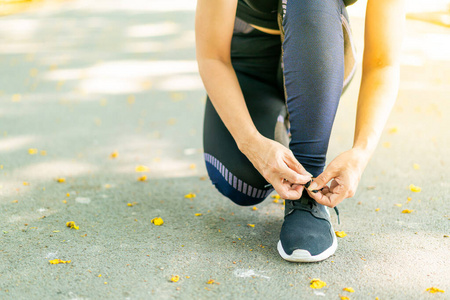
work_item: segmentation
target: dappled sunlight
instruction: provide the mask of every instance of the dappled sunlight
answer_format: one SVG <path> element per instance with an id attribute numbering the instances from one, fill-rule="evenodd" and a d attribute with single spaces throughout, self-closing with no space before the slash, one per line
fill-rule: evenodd
<path id="1" fill-rule="evenodd" d="M 135 167 L 139 165 L 143 165 L 149 168 L 149 172 L 143 172 L 150 178 L 173 178 L 205 175 L 206 171 L 203 161 L 202 148 L 184 148 L 178 143 L 170 138 L 156 138 L 146 137 L 135 135 L 122 136 L 111 144 L 97 148 L 93 155 L 107 157 L 112 153 L 113 149 L 118 153 L 117 158 L 111 159 L 107 166 L 103 166 L 113 174 L 121 174 L 129 176 L 132 181 L 140 174 L 136 173 Z"/>
<path id="2" fill-rule="evenodd" d="M 449 31 L 445 31 L 441 33 L 428 33 L 420 35 L 408 36 L 404 39 L 403 49 L 407 49 L 407 53 L 412 53 L 416 52 L 423 58 L 429 61 L 450 61 L 450 36 L 448 32 Z"/>
<path id="3" fill-rule="evenodd" d="M 28 40 L 32 38 L 36 33 L 41 23 L 38 19 L 0 19 L 0 34 L 3 38 L 12 40 L 16 41 L 17 40 Z"/>
<path id="4" fill-rule="evenodd" d="M 180 27 L 178 24 L 169 22 L 164 22 L 160 23 L 155 23 L 139 25 L 131 26 L 127 29 L 127 36 L 133 38 L 144 38 L 169 35 L 178 33 L 180 31 Z"/>
<path id="5" fill-rule="evenodd" d="M 19 214 L 12 214 L 7 216 L 6 220 L 1 220 L 7 223 L 10 223 L 23 226 L 24 223 L 30 223 L 38 219 L 44 215 L 48 216 L 56 213 L 59 211 L 54 209 L 41 208 L 34 211 L 21 212 L 19 216 Z M 34 230 L 37 228 L 30 227 L 29 231 L 30 230 Z"/>
<path id="6" fill-rule="evenodd" d="M 30 42 L 21 42 L 23 43 L 9 44 L 3 44 L 0 48 L 0 53 L 6 54 L 11 53 L 27 53 L 34 52 L 38 51 L 42 49 L 42 44 L 37 42 L 32 43 Z"/>
<path id="7" fill-rule="evenodd" d="M 136 61 L 130 60 L 128 61 L 114 61 L 102 63 L 87 69 L 87 74 L 85 75 L 95 77 L 114 76 L 133 79 L 143 77 L 154 76 L 152 77 L 171 75 L 185 73 L 198 73 L 197 61 L 193 60 L 169 60 L 147 61 Z"/>
<path id="8" fill-rule="evenodd" d="M 31 182 L 35 182 L 39 183 L 45 181 L 56 181 L 57 178 L 65 177 L 76 177 L 84 175 L 98 171 L 99 167 L 94 165 L 83 162 L 79 162 L 66 160 L 60 160 L 56 159 L 51 161 L 38 163 L 23 167 L 13 172 L 13 176 L 17 178 L 23 178 L 23 180 L 28 180 Z"/>
<path id="9" fill-rule="evenodd" d="M 41 189 L 50 183 L 55 184 L 61 184 L 57 182 L 57 178 L 63 178 L 67 181 L 74 179 L 78 177 L 93 174 L 100 169 L 98 166 L 84 162 L 79 162 L 67 160 L 56 159 L 52 160 L 48 160 L 44 162 L 30 163 L 18 168 L 8 169 L 8 177 L 3 177 L 1 182 L 0 195 L 6 197 L 17 195 L 25 195 L 29 192 L 35 193 L 37 189 Z"/>
<path id="10" fill-rule="evenodd" d="M 0 153 L 6 153 L 16 151 L 20 149 L 24 150 L 31 146 L 38 138 L 37 136 L 23 135 L 24 136 L 8 137 L 0 137 Z"/>
<path id="11" fill-rule="evenodd" d="M 83 93 L 109 94 L 115 94 L 134 93 L 141 92 L 145 90 L 143 83 L 136 80 L 129 80 L 117 78 L 89 78 L 81 81 L 79 88 Z"/>
<path id="12" fill-rule="evenodd" d="M 186 91 L 191 90 L 201 90 L 204 88 L 201 79 L 198 75 L 182 75 L 170 77 L 164 80 L 161 80 L 160 83 L 155 85 L 158 89 L 169 91 L 177 91 L 182 90 Z"/>
<path id="13" fill-rule="evenodd" d="M 191 168 L 192 162 L 185 159 L 178 159 L 171 156 L 162 156 L 157 161 L 153 160 L 148 163 L 148 166 L 150 170 L 146 175 L 148 175 L 149 179 L 156 178 L 172 178 L 189 177 L 202 175 L 203 177 L 206 173 L 206 170 L 203 165 L 198 165 L 193 169 Z M 114 169 L 114 173 L 119 174 L 127 174 L 135 173 L 135 169 L 136 163 L 133 164 L 123 165 L 118 167 Z"/>
<path id="14" fill-rule="evenodd" d="M 425 60 L 424 59 L 421 55 L 416 55 L 411 54 L 407 55 L 402 55 L 401 60 L 401 65 L 403 65 L 419 67 L 423 66 L 425 64 Z"/>
<path id="15" fill-rule="evenodd" d="M 197 63 L 193 60 L 174 60 L 144 61 L 131 60 L 127 61 L 113 61 L 98 63 L 88 68 L 62 69 L 47 72 L 43 77 L 47 80 L 58 81 L 75 80 L 79 82 L 78 89 L 86 93 L 107 94 L 120 94 L 137 92 L 141 92 L 151 88 L 157 90 L 201 90 L 203 86 L 199 77 Z M 190 75 L 181 75 L 183 74 L 192 74 Z"/>
<path id="16" fill-rule="evenodd" d="M 143 41 L 139 42 L 129 42 L 124 45 L 123 44 L 123 49 L 125 52 L 132 53 L 148 53 L 159 52 L 163 51 L 165 47 L 163 42 L 158 42 L 146 41 Z"/>
<path id="17" fill-rule="evenodd" d="M 110 0 L 98 0 L 94 1 L 84 0 L 80 1 L 76 1 L 72 7 L 73 9 L 84 10 L 92 12 L 99 11 L 104 12 L 113 11 L 142 13 L 143 12 L 171 12 L 194 11 L 196 6 L 196 0 L 172 0 L 169 2 L 157 0 L 153 0 L 117 1 L 112 6 Z"/>

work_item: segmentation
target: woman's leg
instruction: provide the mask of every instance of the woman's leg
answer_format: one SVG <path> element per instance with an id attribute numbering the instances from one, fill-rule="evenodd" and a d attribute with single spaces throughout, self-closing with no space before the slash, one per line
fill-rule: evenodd
<path id="1" fill-rule="evenodd" d="M 254 123 L 260 133 L 270 139 L 281 139 L 284 130 L 284 137 L 288 136 L 283 122 L 287 114 L 286 110 L 282 85 L 277 74 L 280 63 L 280 43 L 279 38 L 258 32 L 237 18 L 231 49 L 233 65 L 246 102 L 247 107 Z M 240 151 L 231 135 L 228 131 L 215 110 L 209 98 L 207 99 L 204 122 L 204 153 L 207 171 L 213 183 L 220 192 L 238 205 L 254 205 L 263 201 L 273 189 L 266 187 L 267 182 Z"/>
<path id="2" fill-rule="evenodd" d="M 289 114 L 291 137 L 290 148 L 298 160 L 313 176 L 317 176 L 322 172 L 325 165 L 327 150 L 332 127 L 338 105 L 344 86 L 348 84 L 354 69 L 353 65 L 350 72 L 345 72 L 345 50 L 347 30 L 345 22 L 346 18 L 345 7 L 342 0 L 304 0 L 300 1 L 290 0 L 280 0 L 280 16 L 283 45 L 283 70 L 287 105 Z M 280 240 L 277 247 L 280 254 L 286 260 L 297 262 L 312 262 L 324 260 L 334 253 L 337 247 L 337 240 L 326 207 L 317 203 L 305 192 L 298 201 L 286 200 L 285 217 L 280 234 Z"/>
<path id="3" fill-rule="evenodd" d="M 283 55 L 285 87 L 292 139 L 290 143 L 290 148 L 301 164 L 312 174 L 316 176 L 322 172 L 325 165 L 327 150 L 332 127 L 340 98 L 344 87 L 349 81 L 354 72 L 354 62 L 347 60 L 347 65 L 344 69 L 344 45 L 348 40 L 349 35 L 344 26 L 348 26 L 344 3 L 340 0 L 324 0 L 320 1 L 312 0 L 297 1 L 291 0 L 281 0 L 281 29 L 283 33 Z M 346 49 L 354 50 L 348 44 Z M 343 77 L 345 68 L 347 76 Z"/>

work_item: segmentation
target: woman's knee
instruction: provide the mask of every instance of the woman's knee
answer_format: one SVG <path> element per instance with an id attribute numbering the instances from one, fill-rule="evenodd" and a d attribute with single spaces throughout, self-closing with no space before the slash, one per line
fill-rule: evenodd
<path id="1" fill-rule="evenodd" d="M 273 189 L 264 188 L 260 188 L 250 185 L 233 174 L 216 158 L 209 154 L 205 153 L 205 162 L 209 177 L 214 185 L 220 193 L 235 203 L 242 206 L 248 206 L 255 205 L 263 201 L 270 193 Z"/>

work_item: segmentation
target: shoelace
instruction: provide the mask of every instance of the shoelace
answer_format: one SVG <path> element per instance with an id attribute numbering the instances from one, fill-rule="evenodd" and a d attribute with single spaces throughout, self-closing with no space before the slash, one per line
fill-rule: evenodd
<path id="1" fill-rule="evenodd" d="M 291 208 L 296 209 L 296 207 L 295 203 L 300 203 L 304 205 L 309 205 L 311 209 L 313 206 L 318 204 L 315 200 L 309 197 L 304 197 L 299 200 L 293 201 L 291 202 L 293 207 Z M 339 211 L 336 205 L 334 208 L 334 210 L 338 219 L 338 223 L 340 226 L 340 220 Z M 300 207 L 298 206 L 297 206 L 298 208 Z"/>
<path id="2" fill-rule="evenodd" d="M 338 219 L 338 223 L 340 226 L 340 222 L 339 211 L 336 205 L 334 208 L 334 209 Z M 305 184 L 305 189 L 306 187 L 307 189 L 312 182 L 312 178 L 311 181 L 310 181 Z M 314 190 L 311 192 L 316 193 L 318 192 L 318 190 Z M 313 201 L 315 200 L 310 199 Z"/>
<path id="3" fill-rule="evenodd" d="M 340 226 L 340 222 L 339 211 L 336 205 L 334 208 L 334 209 L 338 219 L 338 223 Z M 312 179 L 304 185 L 306 189 L 307 188 L 308 188 L 311 183 L 312 183 Z M 308 199 L 312 200 L 307 202 L 310 202 L 311 207 L 311 209 L 314 204 L 314 203 L 310 201 L 314 201 L 315 202 L 312 198 L 308 198 Z M 270 183 L 266 185 L 265 188 L 269 187 L 273 187 L 272 186 Z M 311 192 L 316 193 L 318 192 L 318 190 L 314 190 Z M 292 205 L 293 209 L 295 209 L 295 205 Z"/>

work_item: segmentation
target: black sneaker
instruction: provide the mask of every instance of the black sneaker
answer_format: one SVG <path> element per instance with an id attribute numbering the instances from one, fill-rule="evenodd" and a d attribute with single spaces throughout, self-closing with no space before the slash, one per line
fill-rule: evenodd
<path id="1" fill-rule="evenodd" d="M 298 200 L 285 200 L 285 216 L 280 235 L 280 240 L 277 245 L 278 251 L 282 258 L 288 261 L 295 262 L 315 262 L 323 260 L 334 254 L 337 248 L 337 241 L 336 236 L 330 221 L 330 215 L 326 207 L 318 203 L 308 195 L 304 195 Z"/>

